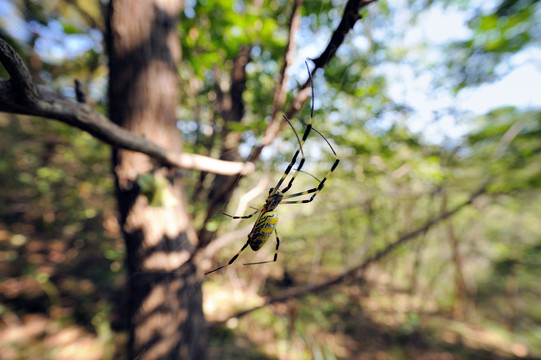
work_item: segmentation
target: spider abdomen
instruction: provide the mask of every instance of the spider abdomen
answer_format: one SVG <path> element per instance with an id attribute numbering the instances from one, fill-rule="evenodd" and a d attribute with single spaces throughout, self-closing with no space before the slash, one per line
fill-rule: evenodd
<path id="1" fill-rule="evenodd" d="M 249 236 L 248 242 L 252 250 L 255 251 L 259 250 L 271 236 L 275 230 L 278 222 L 278 213 L 270 211 L 261 215 L 261 216 L 255 224 Z"/>

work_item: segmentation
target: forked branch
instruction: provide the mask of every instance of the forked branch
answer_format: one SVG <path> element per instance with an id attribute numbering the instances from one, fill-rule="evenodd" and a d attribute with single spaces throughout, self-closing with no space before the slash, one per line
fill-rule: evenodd
<path id="1" fill-rule="evenodd" d="M 164 164 L 185 169 L 192 169 L 226 175 L 247 174 L 253 171 L 255 167 L 251 162 L 246 163 L 225 161 L 195 154 L 173 152 L 160 146 L 144 137 L 128 131 L 112 122 L 106 117 L 94 110 L 89 104 L 82 102 L 75 102 L 60 95 L 51 89 L 41 86 L 37 86 L 33 81 L 30 73 L 19 56 L 7 42 L 0 38 L 0 60 L 11 78 L 7 79 L 0 79 L 0 111 L 4 112 L 37 116 L 60 121 L 89 133 L 98 139 L 114 147 L 140 152 L 146 154 Z"/>

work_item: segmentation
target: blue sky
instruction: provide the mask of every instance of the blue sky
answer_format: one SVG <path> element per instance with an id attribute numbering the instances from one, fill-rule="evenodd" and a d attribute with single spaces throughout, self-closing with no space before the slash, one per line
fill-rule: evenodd
<path id="1" fill-rule="evenodd" d="M 403 34 L 395 39 L 389 39 L 390 45 L 407 50 L 406 61 L 399 63 L 386 63 L 375 70 L 388 77 L 389 91 L 388 95 L 396 102 L 406 104 L 415 111 L 406 123 L 413 132 L 422 132 L 429 141 L 437 143 L 444 141 L 448 138 L 456 139 L 468 132 L 472 126 L 455 114 L 481 115 L 493 109 L 504 106 L 515 106 L 521 108 L 541 108 L 541 47 L 531 47 L 514 55 L 500 66 L 502 74 L 504 69 L 513 68 L 495 82 L 467 88 L 455 95 L 448 88 L 433 89 L 434 75 L 431 70 L 418 72 L 423 63 L 438 61 L 444 54 L 440 51 L 440 47 L 452 41 L 466 40 L 471 34 L 466 22 L 473 14 L 449 7 L 445 8 L 434 4 L 429 10 L 425 11 L 414 21 L 407 10 L 399 11 L 393 23 L 393 27 L 403 30 Z M 304 59 L 315 57 L 320 53 L 326 44 L 328 37 L 324 35 L 300 49 L 292 74 L 302 70 Z M 477 1 L 477 9 L 490 10 L 496 1 Z M 351 40 L 360 50 L 367 46 L 366 41 L 361 35 Z M 442 115 L 434 122 L 434 114 L 442 110 L 452 108 L 457 112 L 453 115 Z M 393 6 L 401 6 L 406 10 L 408 5 L 404 0 L 393 1 Z"/>

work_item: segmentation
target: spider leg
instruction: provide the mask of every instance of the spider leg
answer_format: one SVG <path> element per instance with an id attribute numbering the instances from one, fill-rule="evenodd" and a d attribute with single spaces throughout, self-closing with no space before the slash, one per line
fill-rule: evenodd
<path id="1" fill-rule="evenodd" d="M 243 265 L 252 265 L 263 264 L 277 261 L 278 251 L 280 242 L 278 234 L 276 229 L 275 228 L 276 244 L 275 252 L 273 260 L 265 261 L 262 262 L 246 263 Z"/>
<path id="2" fill-rule="evenodd" d="M 214 269 L 205 273 L 205 275 L 207 275 L 214 272 L 219 270 L 232 264 L 237 258 L 245 249 L 249 244 L 249 242 L 246 242 L 244 246 L 240 249 L 236 255 L 232 257 L 228 263 L 224 265 Z"/>
<path id="3" fill-rule="evenodd" d="M 229 214 L 222 212 L 223 215 L 230 217 L 234 219 L 247 219 L 252 217 L 256 214 L 262 210 L 258 209 L 255 212 L 248 215 L 242 216 L 229 215 Z"/>
<path id="4" fill-rule="evenodd" d="M 301 151 L 301 159 L 298 166 L 295 171 L 290 180 L 288 184 L 281 192 L 284 193 L 288 191 L 291 187 L 294 181 L 298 174 L 301 170 L 305 162 L 304 152 L 302 152 L 302 146 L 307 138 L 312 128 L 312 117 L 310 120 L 306 128 L 301 141 L 300 140 L 299 146 L 294 154 L 293 159 L 276 188 L 278 188 L 289 173 L 289 171 L 295 163 L 300 149 Z"/>
<path id="5" fill-rule="evenodd" d="M 314 89 L 313 85 L 312 76 L 307 63 L 305 62 L 307 68 L 311 86 L 311 90 L 312 94 L 311 99 L 311 106 L 310 119 L 303 134 L 302 140 L 301 141 L 297 135 L 297 138 L 299 141 L 299 145 L 293 156 L 292 160 L 286 169 L 282 177 L 274 188 L 273 193 L 277 191 L 284 181 L 290 172 L 292 167 L 293 167 L 300 152 L 302 157 L 296 170 L 289 182 L 287 186 L 280 192 L 284 193 L 287 192 L 291 187 L 296 177 L 303 166 L 305 161 L 304 153 L 302 148 L 312 128 L 312 123 L 314 107 Z M 288 118 L 284 114 L 284 117 L 291 126 L 291 124 Z M 296 135 L 296 130 L 292 127 Z"/>
<path id="6" fill-rule="evenodd" d="M 326 175 L 321 181 L 317 187 L 301 192 L 288 195 L 284 196 L 284 200 L 285 199 L 296 197 L 309 194 L 313 194 L 309 199 L 294 201 L 282 201 L 281 204 L 297 204 L 308 203 L 314 200 L 316 196 L 323 188 L 326 180 L 330 176 L 337 166 L 340 160 L 335 153 L 335 161 L 330 169 Z"/>
<path id="7" fill-rule="evenodd" d="M 292 128 L 296 135 L 299 142 L 299 145 L 296 150 L 293 156 L 291 161 L 287 167 L 284 173 L 277 184 L 273 189 L 273 194 L 277 191 L 284 181 L 289 174 L 292 168 L 296 162 L 299 152 L 301 155 L 301 159 L 297 168 L 290 181 L 288 185 L 282 192 L 289 190 L 293 182 L 293 181 L 304 164 L 305 160 L 304 150 L 303 152 L 302 146 L 307 138 L 311 128 L 311 119 L 305 130 L 302 140 L 300 140 L 294 128 Z M 288 118 L 284 115 L 283 115 L 290 125 L 291 124 Z"/>
<path id="8" fill-rule="evenodd" d="M 297 204 L 308 203 L 313 201 L 318 192 L 322 190 L 327 179 L 332 173 L 338 165 L 340 161 L 337 154 L 332 146 L 329 142 L 323 135 L 323 134 L 316 129 L 312 128 L 315 132 L 323 138 L 330 148 L 335 157 L 335 160 L 331 168 L 325 176 L 319 183 L 318 187 L 310 189 L 305 191 L 284 196 L 284 199 L 310 194 L 314 194 L 308 199 L 295 201 L 282 201 L 281 204 Z"/>

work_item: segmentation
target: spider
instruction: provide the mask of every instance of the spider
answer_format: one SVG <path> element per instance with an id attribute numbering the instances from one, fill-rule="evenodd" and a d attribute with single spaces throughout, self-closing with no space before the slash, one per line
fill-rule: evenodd
<path id="1" fill-rule="evenodd" d="M 207 275 L 228 266 L 232 264 L 245 249 L 249 244 L 253 251 L 258 251 L 270 238 L 274 231 L 276 242 L 276 246 L 273 260 L 249 263 L 243 265 L 252 265 L 263 264 L 277 261 L 278 251 L 280 243 L 278 233 L 276 229 L 278 221 L 278 214 L 274 211 L 279 204 L 302 204 L 312 202 L 317 194 L 322 190 L 327 179 L 335 169 L 340 161 L 335 151 L 329 142 L 319 131 L 312 127 L 312 123 L 314 108 L 314 90 L 312 77 L 307 63 L 305 63 L 307 68 L 311 87 L 311 102 L 310 119 L 304 132 L 301 140 L 288 118 L 283 114 L 284 118 L 292 128 L 297 138 L 299 144 L 291 160 L 284 173 L 276 185 L 269 190 L 269 194 L 264 205 L 251 214 L 243 216 L 237 216 L 221 213 L 234 219 L 247 219 L 259 214 L 245 244 L 226 264 L 205 273 Z M 318 186 L 305 191 L 295 193 L 286 195 L 285 194 L 291 187 L 296 177 L 303 167 L 305 160 L 304 152 L 302 147 L 308 136 L 312 130 L 322 137 L 331 149 L 335 157 L 335 160 L 331 168 L 322 180 L 320 180 Z M 299 153 L 302 155 L 299 164 L 286 187 L 280 190 L 280 187 L 286 179 L 297 160 Z M 283 201 L 283 200 L 297 197 L 312 194 L 310 198 L 301 200 Z"/>

